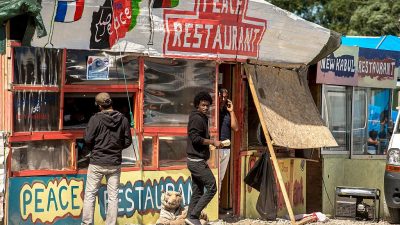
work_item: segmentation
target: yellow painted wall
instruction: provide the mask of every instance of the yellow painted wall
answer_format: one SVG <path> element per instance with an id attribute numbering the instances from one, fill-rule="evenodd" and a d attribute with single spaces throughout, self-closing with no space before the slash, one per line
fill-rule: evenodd
<path id="1" fill-rule="evenodd" d="M 280 169 L 289 197 L 291 200 L 294 213 L 297 214 L 306 212 L 306 164 L 300 159 L 278 159 Z M 258 191 L 242 182 L 241 187 L 241 210 L 240 212 L 241 216 L 248 218 L 259 218 L 259 214 L 256 209 L 256 205 L 259 194 Z M 251 156 L 242 156 L 241 163 L 242 178 L 244 178 L 255 162 L 258 158 Z M 278 197 L 278 218 L 287 215 L 287 212 L 283 197 L 280 191 L 279 185 L 277 183 Z M 292 176 L 293 182 L 290 182 Z"/>

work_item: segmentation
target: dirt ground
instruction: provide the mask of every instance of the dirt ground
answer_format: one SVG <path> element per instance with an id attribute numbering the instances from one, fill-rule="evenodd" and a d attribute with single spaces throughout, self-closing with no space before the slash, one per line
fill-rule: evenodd
<path id="1" fill-rule="evenodd" d="M 254 219 L 242 219 L 235 217 L 231 217 L 227 216 L 222 220 L 216 222 L 210 223 L 213 225 L 279 225 L 289 225 L 291 224 L 289 220 L 279 219 L 276 220 L 278 221 L 265 221 Z M 328 220 L 330 221 L 324 223 L 320 222 L 312 223 L 308 223 L 311 225 L 365 225 L 369 224 L 374 225 L 389 225 L 389 223 L 385 221 L 381 221 L 377 223 L 376 222 L 368 221 L 345 220 L 332 219 Z"/>

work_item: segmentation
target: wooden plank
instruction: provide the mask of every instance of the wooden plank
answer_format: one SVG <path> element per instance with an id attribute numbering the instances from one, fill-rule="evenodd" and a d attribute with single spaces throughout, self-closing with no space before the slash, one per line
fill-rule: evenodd
<path id="1" fill-rule="evenodd" d="M 264 122 L 263 115 L 260 102 L 259 102 L 256 90 L 251 75 L 248 75 L 248 79 L 250 88 L 256 108 L 260 119 L 263 130 L 266 140 L 268 148 L 275 170 L 277 177 L 283 196 L 289 215 L 292 224 L 296 224 L 295 218 L 293 212 L 293 211 L 289 198 L 287 191 L 285 187 L 281 172 L 279 166 L 273 147 L 272 142 L 271 140 L 268 132 L 266 123 Z"/>
<path id="2" fill-rule="evenodd" d="M 294 173 L 294 159 L 290 159 L 290 169 L 289 167 L 290 172 L 289 175 L 290 173 L 289 190 L 289 196 L 291 204 L 294 204 L 294 180 L 295 182 Z"/>

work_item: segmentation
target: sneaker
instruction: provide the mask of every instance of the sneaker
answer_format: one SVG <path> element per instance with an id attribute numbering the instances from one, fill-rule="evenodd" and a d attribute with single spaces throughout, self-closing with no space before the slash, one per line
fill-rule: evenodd
<path id="1" fill-rule="evenodd" d="M 185 219 L 186 224 L 191 225 L 202 225 L 199 219 L 198 219 L 189 218 Z"/>

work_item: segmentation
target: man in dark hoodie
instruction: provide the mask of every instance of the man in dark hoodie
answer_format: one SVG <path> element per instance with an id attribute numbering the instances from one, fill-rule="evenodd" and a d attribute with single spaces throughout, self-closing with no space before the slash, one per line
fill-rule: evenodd
<path id="1" fill-rule="evenodd" d="M 216 181 L 212 172 L 207 163 L 207 161 L 210 157 L 209 144 L 213 145 L 219 148 L 224 147 L 220 141 L 210 139 L 207 114 L 212 103 L 212 99 L 209 93 L 205 92 L 199 92 L 194 99 L 194 105 L 196 109 L 190 114 L 188 123 L 187 162 L 188 168 L 191 173 L 192 183 L 192 194 L 187 216 L 186 223 L 190 225 L 201 225 L 199 219 L 201 212 L 213 198 L 217 191 Z M 205 188 L 207 192 L 203 192 Z"/>
<path id="2" fill-rule="evenodd" d="M 105 176 L 107 181 L 108 205 L 107 210 L 106 225 L 116 225 L 118 210 L 118 188 L 120 181 L 122 154 L 122 150 L 130 146 L 132 142 L 132 137 L 128 120 L 124 115 L 117 111 L 113 110 L 112 105 L 112 100 L 108 93 L 98 93 L 95 98 L 95 104 L 99 107 L 100 111 L 91 117 L 87 126 L 84 137 L 86 143 L 91 151 L 89 169 L 88 167 L 82 218 L 82 225 L 86 225 L 93 224 L 94 205 L 96 196 L 100 186 L 103 176 Z"/>

